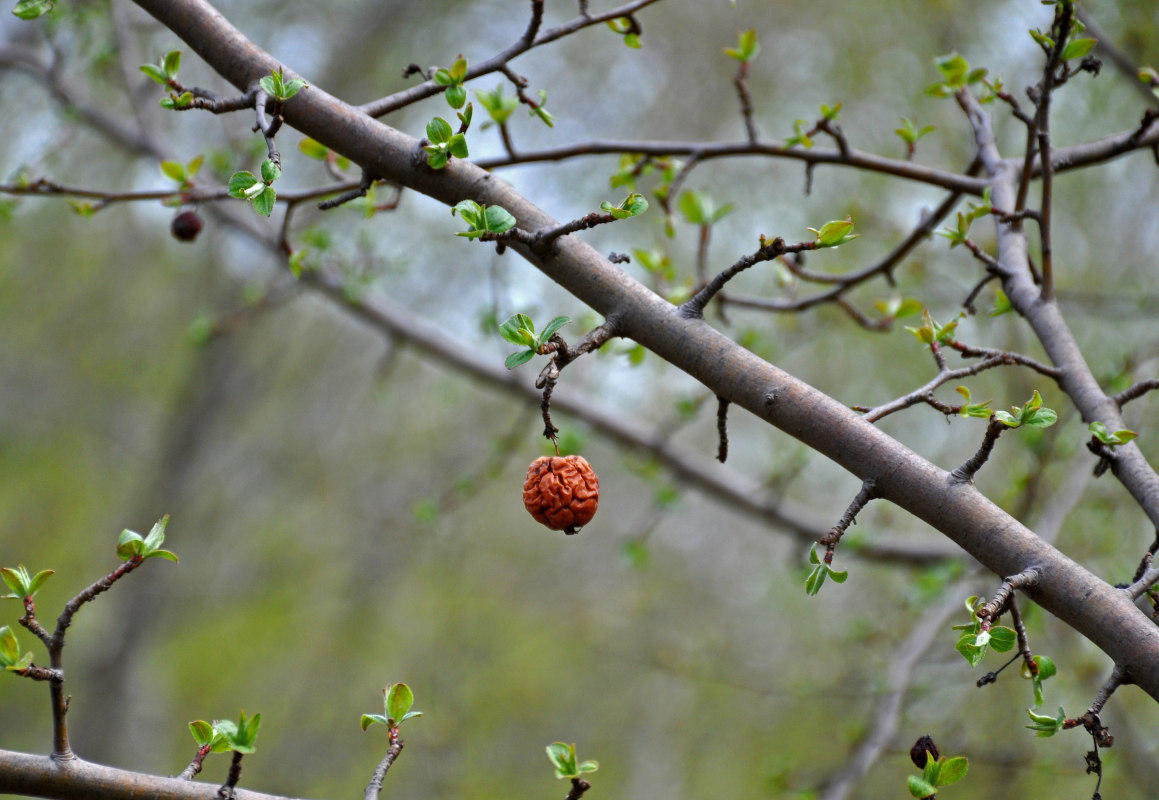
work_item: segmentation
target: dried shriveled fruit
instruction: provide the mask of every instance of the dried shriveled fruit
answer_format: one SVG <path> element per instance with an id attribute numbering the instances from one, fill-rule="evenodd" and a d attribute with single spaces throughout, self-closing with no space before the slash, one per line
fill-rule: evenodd
<path id="1" fill-rule="evenodd" d="M 599 481 L 590 464 L 581 456 L 573 455 L 564 457 L 541 456 L 530 465 L 525 482 L 523 492 L 525 507 L 537 521 L 553 530 L 561 530 L 568 534 L 574 534 L 594 517 L 598 506 Z"/>

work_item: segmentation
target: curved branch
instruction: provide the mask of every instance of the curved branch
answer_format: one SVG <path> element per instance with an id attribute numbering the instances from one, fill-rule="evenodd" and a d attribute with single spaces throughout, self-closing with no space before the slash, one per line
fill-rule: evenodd
<path id="1" fill-rule="evenodd" d="M 844 153 L 839 149 L 791 147 L 767 140 L 712 143 L 704 142 L 670 141 L 597 140 L 577 144 L 520 153 L 516 156 L 481 159 L 474 163 L 481 168 L 489 170 L 519 164 L 562 161 L 574 158 L 595 155 L 617 155 L 629 153 L 653 156 L 688 156 L 700 160 L 752 156 L 776 157 L 800 161 L 810 165 L 831 164 L 907 179 L 970 195 L 980 196 L 986 184 L 985 180 L 961 174 L 919 165 L 912 162 L 884 157 L 853 149 Z"/>

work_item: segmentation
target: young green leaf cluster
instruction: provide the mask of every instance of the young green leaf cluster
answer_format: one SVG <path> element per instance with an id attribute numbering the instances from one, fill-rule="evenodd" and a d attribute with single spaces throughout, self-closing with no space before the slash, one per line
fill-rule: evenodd
<path id="1" fill-rule="evenodd" d="M 171 160 L 165 160 L 160 163 L 160 168 L 164 175 L 177 182 L 183 191 L 192 188 L 192 181 L 203 164 L 204 156 L 198 155 L 185 164 Z"/>
<path id="2" fill-rule="evenodd" d="M 555 769 L 555 774 L 558 779 L 577 779 L 583 774 L 597 771 L 599 767 L 598 762 L 591 760 L 578 762 L 574 745 L 561 742 L 556 742 L 545 747 L 548 757 Z"/>
<path id="3" fill-rule="evenodd" d="M 944 325 L 937 323 L 932 317 L 928 309 L 924 309 L 922 313 L 922 325 L 918 327 L 906 327 L 906 330 L 913 334 L 924 345 L 945 344 L 951 340 L 961 318 L 966 315 L 962 314 Z"/>
<path id="4" fill-rule="evenodd" d="M 928 125 L 918 129 L 914 121 L 908 118 L 901 118 L 901 127 L 895 129 L 895 133 L 903 140 L 907 146 L 907 154 L 912 155 L 918 140 L 937 129 L 932 125 Z"/>
<path id="5" fill-rule="evenodd" d="M 424 146 L 424 150 L 427 154 L 428 165 L 433 169 L 441 169 L 446 166 L 451 157 L 464 158 L 468 157 L 468 147 L 464 133 L 456 133 L 448 122 L 440 117 L 435 117 L 426 125 L 426 135 L 430 144 Z"/>
<path id="6" fill-rule="evenodd" d="M 541 333 L 537 335 L 533 321 L 527 315 L 517 314 L 512 316 L 499 326 L 499 333 L 505 340 L 524 349 L 510 355 L 505 362 L 507 369 L 512 369 L 526 362 L 539 353 L 559 329 L 570 322 L 570 317 L 558 316 L 551 320 Z"/>
<path id="7" fill-rule="evenodd" d="M 414 701 L 413 692 L 406 683 L 395 683 L 382 690 L 384 698 L 384 714 L 362 714 L 360 725 L 363 731 L 375 724 L 385 724 L 391 729 L 396 728 L 408 719 L 422 715 L 422 711 L 411 711 Z"/>
<path id="8" fill-rule="evenodd" d="M 1035 731 L 1035 735 L 1040 738 L 1049 738 L 1064 729 L 1066 718 L 1063 708 L 1059 706 L 1057 718 L 1035 713 L 1032 708 L 1027 710 L 1028 715 L 1033 724 L 1025 727 L 1030 730 Z"/>
<path id="9" fill-rule="evenodd" d="M 628 47 L 634 49 L 639 49 L 642 45 L 640 38 L 641 28 L 631 17 L 620 17 L 610 20 L 606 23 L 608 27 L 617 33 L 623 36 L 624 44 Z"/>
<path id="10" fill-rule="evenodd" d="M 53 570 L 43 570 L 33 575 L 22 564 L 15 568 L 0 568 L 0 576 L 11 591 L 11 594 L 3 595 L 1 599 L 16 599 L 21 600 L 34 596 L 54 572 Z"/>
<path id="11" fill-rule="evenodd" d="M 948 97 L 972 84 L 982 82 L 988 73 L 985 68 L 971 69 L 965 58 L 956 52 L 939 57 L 934 63 L 944 79 L 927 87 L 926 94 L 937 97 Z"/>
<path id="12" fill-rule="evenodd" d="M 233 197 L 250 201 L 255 210 L 263 216 L 270 217 L 275 206 L 277 194 L 272 184 L 281 176 L 281 169 L 273 160 L 267 159 L 261 164 L 261 178 L 248 171 L 240 171 L 233 174 L 228 183 L 229 194 Z"/>
<path id="13" fill-rule="evenodd" d="M 965 776 L 968 770 L 968 760 L 964 756 L 935 758 L 933 753 L 927 752 L 927 761 L 920 777 L 912 775 L 907 778 L 907 787 L 912 797 L 922 800 L 931 797 L 941 788 L 957 782 Z"/>
<path id="14" fill-rule="evenodd" d="M 172 90 L 177 86 L 176 81 L 181 61 L 181 51 L 169 51 L 157 64 L 142 64 L 139 68 L 144 74 L 154 81 L 170 90 L 168 96 L 160 100 L 161 107 L 171 110 L 183 109 L 188 107 L 194 98 L 193 92 L 185 91 L 177 92 Z"/>
<path id="15" fill-rule="evenodd" d="M 243 754 L 252 754 L 256 750 L 255 743 L 261 724 L 261 713 L 249 717 L 242 711 L 237 722 L 226 720 L 214 720 L 212 724 L 203 720 L 197 720 L 189 723 L 189 729 L 199 747 L 209 747 L 211 752 L 223 752 L 232 751 Z"/>
<path id="16" fill-rule="evenodd" d="M 1004 424 L 1012 428 L 1023 426 L 1042 428 L 1052 426 L 1057 420 L 1057 414 L 1053 409 L 1042 407 L 1042 399 L 1038 391 L 1034 390 L 1032 397 L 1021 407 L 1012 407 L 1011 412 L 1001 411 L 994 412 L 995 417 Z"/>
<path id="17" fill-rule="evenodd" d="M 1086 26 L 1076 17 L 1072 16 L 1066 38 L 1066 42 L 1059 56 L 1059 60 L 1063 62 L 1086 57 L 1093 49 L 1097 43 L 1096 39 L 1082 36 Z M 1029 36 L 1042 48 L 1043 52 L 1049 56 L 1055 47 L 1056 41 L 1054 37 L 1038 29 L 1030 29 Z"/>
<path id="18" fill-rule="evenodd" d="M 750 29 L 738 34 L 738 43 L 736 48 L 725 48 L 724 53 L 730 57 L 743 63 L 748 63 L 752 61 L 759 52 L 760 47 L 757 37 L 755 29 Z"/>
<path id="19" fill-rule="evenodd" d="M 502 82 L 493 91 L 483 90 L 474 90 L 476 98 L 488 112 L 493 123 L 500 125 L 504 125 L 519 104 L 518 98 L 514 96 L 508 96 L 504 94 Z M 491 123 L 484 123 L 485 127 Z"/>
<path id="20" fill-rule="evenodd" d="M 1116 446 L 1124 444 L 1134 439 L 1139 435 L 1135 432 L 1127 429 L 1119 429 L 1111 432 L 1104 423 L 1096 421 L 1091 423 L 1088 428 L 1089 430 L 1099 442 L 1112 448 Z"/>
<path id="21" fill-rule="evenodd" d="M 650 207 L 647 201 L 640 193 L 632 192 L 618 205 L 614 205 L 609 201 L 603 201 L 600 206 L 603 211 L 611 215 L 615 220 L 630 218 L 644 213 Z"/>
<path id="22" fill-rule="evenodd" d="M 456 204 L 451 210 L 452 215 L 458 214 L 470 227 L 467 232 L 457 232 L 457 236 L 469 238 L 477 238 L 488 233 L 496 234 L 505 232 L 513 228 L 516 223 L 515 218 L 501 206 L 493 206 L 487 207 L 472 200 L 463 200 Z"/>
<path id="23" fill-rule="evenodd" d="M 964 397 L 964 402 L 958 414 L 963 417 L 972 417 L 989 419 L 993 411 L 988 407 L 992 401 L 986 401 L 982 403 L 972 403 L 970 390 L 964 386 L 957 386 L 956 391 Z"/>
<path id="24" fill-rule="evenodd" d="M 446 87 L 446 99 L 449 105 L 456 110 L 462 108 L 466 101 L 466 90 L 462 84 L 467 72 L 468 64 L 467 60 L 460 54 L 450 70 L 442 68 L 436 69 L 433 79 L 436 84 Z"/>
<path id="25" fill-rule="evenodd" d="M 816 596 L 827 578 L 837 583 L 844 583 L 848 577 L 848 571 L 841 571 L 835 570 L 817 555 L 817 543 L 812 546 L 809 556 L 809 563 L 814 565 L 806 579 L 806 592 L 811 596 Z"/>
<path id="26" fill-rule="evenodd" d="M 949 239 L 951 249 L 967 242 L 969 230 L 973 222 L 977 219 L 992 213 L 990 197 L 990 186 L 983 191 L 981 204 L 970 203 L 968 212 L 957 212 L 955 228 L 945 228 L 936 232 L 940 236 Z"/>
<path id="27" fill-rule="evenodd" d="M 993 648 L 996 652 L 1007 652 L 1015 647 L 1017 640 L 1017 634 L 1013 629 L 1003 626 L 994 626 L 987 628 L 977 615 L 976 610 L 982 604 L 977 596 L 971 596 L 964 602 L 970 615 L 970 621 L 964 624 L 953 626 L 952 630 L 962 631 L 955 649 L 970 663 L 971 667 L 976 667 L 985 656 L 989 648 Z"/>
<path id="28" fill-rule="evenodd" d="M 117 555 L 123 561 L 134 559 L 144 560 L 149 558 L 158 557 L 177 562 L 178 558 L 175 554 L 167 550 L 160 549 L 165 539 L 165 529 L 169 519 L 167 515 L 154 525 L 147 536 L 143 537 L 139 534 L 127 529 L 123 530 L 119 538 L 117 548 Z"/>
<path id="29" fill-rule="evenodd" d="M 711 226 L 733 211 L 736 207 L 730 203 L 717 207 L 712 197 L 706 193 L 693 190 L 684 190 L 678 199 L 677 206 L 681 213 L 690 224 L 702 226 Z"/>
<path id="30" fill-rule="evenodd" d="M 280 103 L 288 100 L 297 94 L 301 89 L 306 88 L 307 83 L 298 77 L 285 82 L 283 68 L 279 67 L 278 71 L 260 79 L 259 85 L 263 91 Z"/>
<path id="31" fill-rule="evenodd" d="M 212 724 L 203 720 L 197 720 L 189 723 L 189 729 L 199 747 L 209 747 L 211 752 L 223 752 L 232 751 L 243 754 L 251 754 L 256 751 L 255 743 L 261 724 L 261 713 L 248 716 L 242 711 L 237 722 L 226 720 L 214 720 Z"/>

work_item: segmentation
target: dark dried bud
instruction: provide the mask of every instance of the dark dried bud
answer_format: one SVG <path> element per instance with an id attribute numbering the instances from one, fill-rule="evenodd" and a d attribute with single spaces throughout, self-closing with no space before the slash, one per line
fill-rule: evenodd
<path id="1" fill-rule="evenodd" d="M 523 496 L 525 507 L 537 521 L 553 530 L 561 530 L 568 534 L 574 534 L 594 517 L 598 506 L 599 481 L 590 464 L 581 456 L 572 455 L 564 457 L 541 457 L 535 460 L 529 468 L 524 485 Z"/>
<path id="2" fill-rule="evenodd" d="M 171 233 L 173 237 L 181 241 L 194 241 L 202 229 L 203 225 L 202 221 L 196 212 L 192 210 L 186 210 L 176 215 L 171 222 Z"/>
<path id="3" fill-rule="evenodd" d="M 936 762 L 940 756 L 937 748 L 930 735 L 926 734 L 919 738 L 911 749 L 910 754 L 911 759 L 915 765 L 920 769 L 924 769 L 927 762 L 927 753 L 932 756 Z"/>

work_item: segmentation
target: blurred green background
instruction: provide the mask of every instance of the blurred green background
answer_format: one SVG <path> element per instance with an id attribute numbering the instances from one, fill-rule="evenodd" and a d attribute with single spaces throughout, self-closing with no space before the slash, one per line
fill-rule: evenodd
<path id="1" fill-rule="evenodd" d="M 408 681 L 425 716 L 403 727 L 407 745 L 383 792 L 400 797 L 549 797 L 563 793 L 542 750 L 551 741 L 577 742 L 580 757 L 600 760 L 592 797 L 807 797 L 840 769 L 873 719 L 903 640 L 964 566 L 898 567 L 838 553 L 851 578 L 811 599 L 803 591 L 807 546 L 683 483 L 661 464 L 557 410 L 565 450 L 583 452 L 601 476 L 601 512 L 578 537 L 546 532 L 520 506 L 525 465 L 546 451 L 537 405 L 378 333 L 294 281 L 258 242 L 205 211 L 206 231 L 190 246 L 168 237 L 169 210 L 156 203 L 111 206 L 86 220 L 61 199 L 0 200 L 0 564 L 57 571 L 37 599 L 46 622 L 78 590 L 113 569 L 119 530 L 145 531 L 165 513 L 178 565 L 154 560 L 77 616 L 66 651 L 74 749 L 86 759 L 173 775 L 194 755 L 187 721 L 263 713 L 258 755 L 246 758 L 242 787 L 314 798 L 360 793 L 385 747 L 384 729 L 358 730 L 359 714 L 381 712 L 381 686 Z M 548 94 L 554 130 L 517 110 L 511 128 L 520 150 L 600 138 L 697 140 L 744 137 L 727 56 L 739 30 L 756 28 L 762 48 L 749 77 L 760 131 L 781 140 L 825 103 L 842 102 L 841 124 L 854 147 L 900 158 L 899 118 L 938 126 L 918 147 L 918 161 L 959 170 L 971 157 L 972 138 L 954 103 L 925 96 L 934 57 L 956 49 L 1021 95 L 1040 63 L 1026 29 L 1048 25 L 1050 10 L 1032 2 L 784 2 L 669 0 L 644 10 L 641 51 L 601 25 L 520 58 L 513 67 Z M 297 213 L 290 239 L 494 367 L 510 352 L 493 327 L 510 313 L 573 316 L 569 340 L 599 320 L 518 258 L 451 236 L 461 224 L 433 201 L 406 192 L 397 211 L 366 218 L 355 208 Z M 1096 373 L 1109 386 L 1155 375 L 1159 178 L 1147 153 L 1057 179 L 1055 253 L 1063 306 Z M 527 2 L 278 2 L 220 2 L 223 14 L 314 85 L 356 104 L 403 88 L 402 67 L 484 59 L 516 40 L 526 24 Z M 945 754 L 969 756 L 971 773 L 950 797 L 1089 795 L 1085 733 L 1037 741 L 1023 728 L 1030 687 L 1013 674 L 980 691 L 946 622 L 913 674 L 897 736 L 852 796 L 904 796 L 912 740 L 929 732 Z M 857 491 L 857 481 L 741 411 L 731 413 L 729 464 L 715 465 L 715 405 L 696 384 L 649 355 L 635 365 L 626 342 L 566 370 L 559 392 L 651 432 L 706 467 L 765 488 L 808 512 L 823 532 Z M 204 183 L 259 164 L 263 148 L 247 117 L 162 113 L 157 88 L 135 68 L 183 45 L 126 2 L 63 3 L 52 21 L 0 20 L 0 42 L 65 53 L 61 79 L 76 98 L 145 131 L 167 159 L 205 154 Z M 974 397 L 1019 405 L 1038 387 L 1061 420 L 1046 432 L 1004 437 L 979 486 L 1032 526 L 1060 514 L 1058 546 L 1113 582 L 1127 579 L 1152 532 L 1114 480 L 1087 481 L 1086 430 L 1056 388 L 1023 371 L 972 379 Z M 738 208 L 713 230 L 713 271 L 752 251 L 759 234 L 805 240 L 807 228 L 851 213 L 863 238 L 808 264 L 824 272 L 861 267 L 887 253 L 941 196 L 925 186 L 820 167 L 808 196 L 799 164 L 741 158 L 701 165 L 685 185 Z M 899 324 L 891 333 L 865 333 L 837 308 L 771 317 L 737 309 L 711 320 L 757 352 L 848 404 L 878 405 L 932 378 L 930 358 Z M 17 175 L 121 191 L 166 188 L 155 158 L 127 151 L 60 108 L 33 75 L 6 67 L 0 86 L 0 179 Z M 935 238 L 902 264 L 896 289 L 874 282 L 852 294 L 863 311 L 893 296 L 916 297 L 942 322 L 953 317 L 981 271 L 966 255 Z M 1129 80 L 1108 65 L 1096 80 L 1080 75 L 1055 98 L 1054 142 L 1062 146 L 1131 128 L 1146 104 Z M 1128 686 L 1104 713 L 1117 742 L 1107 756 L 1103 796 L 1129 797 L 1157 780 L 1154 703 Z M 607 185 L 616 157 L 503 169 L 502 176 L 561 221 L 623 196 Z M 1061 673 L 1047 684 L 1047 708 L 1081 714 L 1111 667 L 1095 648 L 1032 607 L 1031 647 L 1055 658 Z M 974 452 L 983 426 L 917 408 L 885 420 L 882 427 L 947 469 Z M 668 240 L 656 206 L 642 218 L 581 234 L 602 251 L 663 248 L 683 279 L 693 274 L 697 232 L 685 224 Z M 51 729 L 44 686 L 0 679 L 0 748 L 47 752 Z M 1148 4 L 1091 2 L 1088 10 L 1132 59 L 1159 64 L 1159 32 Z M 1041 355 L 1017 319 L 986 316 L 995 295 L 987 288 L 961 339 Z M 870 506 L 859 517 L 856 536 L 938 547 L 940 537 L 889 506 Z M 284 191 L 326 183 L 321 167 L 297 153 L 298 133 L 283 130 Z M 447 107 L 438 96 L 384 120 L 414 136 Z M 1154 459 L 1154 400 L 1131 404 L 1128 417 Z M 745 293 L 789 294 L 772 270 L 755 269 L 736 283 Z M 227 91 L 205 65 L 186 52 L 182 81 Z M 1019 154 L 1024 130 L 997 107 L 999 136 L 1008 154 Z M 503 152 L 494 130 L 471 132 L 473 158 Z M 572 18 L 575 3 L 548 3 L 547 26 Z M 992 592 L 994 579 L 973 577 L 958 597 Z M 227 324 L 227 334 L 197 342 L 209 319 Z M 216 757 L 202 779 L 223 780 L 227 759 Z M 14 625 L 20 608 L 9 600 L 0 623 Z M 540 359 L 516 374 L 528 386 Z"/>

